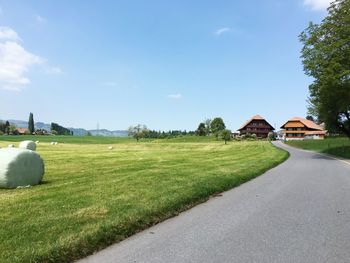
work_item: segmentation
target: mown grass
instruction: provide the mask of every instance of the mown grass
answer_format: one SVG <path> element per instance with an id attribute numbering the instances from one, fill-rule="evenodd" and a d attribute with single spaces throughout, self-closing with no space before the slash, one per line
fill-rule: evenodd
<path id="1" fill-rule="evenodd" d="M 291 141 L 285 142 L 289 145 L 299 148 L 307 150 L 311 150 L 336 156 L 346 158 L 350 158 L 350 141 L 348 138 L 340 137 L 335 137 L 333 138 L 332 137 L 322 140 L 309 140 L 295 141 Z"/>
<path id="2" fill-rule="evenodd" d="M 43 184 L 25 189 L 0 190 L 0 262 L 68 262 L 83 257 L 159 222 L 208 199 L 213 194 L 227 190 L 255 177 L 272 167 L 280 163 L 288 157 L 288 153 L 276 148 L 267 141 L 249 142 L 235 142 L 225 145 L 221 141 L 177 142 L 158 141 L 137 143 L 133 141 L 114 143 L 114 150 L 108 150 L 105 144 L 82 144 L 64 143 L 54 146 L 47 143 L 40 143 L 37 150 L 45 160 L 46 172 Z M 0 146 L 5 146 L 8 142 L 0 141 Z"/>

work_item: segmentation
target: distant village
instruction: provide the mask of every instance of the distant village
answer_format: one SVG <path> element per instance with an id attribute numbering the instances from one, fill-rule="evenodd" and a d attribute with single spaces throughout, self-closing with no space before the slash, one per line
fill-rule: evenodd
<path id="1" fill-rule="evenodd" d="M 259 115 L 256 115 L 247 121 L 235 132 L 230 132 L 232 138 L 272 139 L 285 140 L 324 139 L 327 134 L 324 123 L 320 124 L 315 123 L 312 117 L 303 118 L 301 117 L 295 117 L 288 120 L 282 125 L 280 130 L 276 132 L 275 129 L 266 119 Z M 17 127 L 8 121 L 4 122 L 0 122 L 0 135 L 67 135 L 71 136 L 75 135 L 72 130 L 59 125 L 56 123 L 51 123 L 51 130 L 41 129 L 35 129 L 33 117 L 31 114 L 28 123 L 28 128 L 21 127 Z M 211 125 L 209 124 L 201 123 L 196 131 L 172 131 L 164 132 L 151 130 L 147 130 L 147 137 L 152 138 L 165 138 L 182 136 L 187 135 L 196 135 L 203 136 L 216 133 L 205 127 Z M 216 118 L 222 122 L 223 129 L 226 127 L 221 118 Z M 91 134 L 87 131 L 85 135 L 91 136 Z M 210 122 L 212 120 L 206 120 Z M 208 132 L 205 131 L 206 128 Z"/>

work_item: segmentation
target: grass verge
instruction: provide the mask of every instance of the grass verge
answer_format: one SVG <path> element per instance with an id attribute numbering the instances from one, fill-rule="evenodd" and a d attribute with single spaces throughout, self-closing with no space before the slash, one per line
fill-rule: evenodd
<path id="1" fill-rule="evenodd" d="M 235 142 L 225 145 L 220 141 L 186 142 L 188 143 L 160 141 L 137 143 L 130 141 L 116 143 L 113 150 L 108 150 L 105 144 L 78 144 L 64 143 L 54 146 L 47 143 L 40 143 L 37 150 L 45 160 L 46 168 L 45 180 L 43 184 L 25 189 L 4 190 L 0 188 L 0 262 L 68 262 L 83 257 L 179 213 L 206 200 L 212 195 L 235 187 L 259 175 L 282 162 L 288 157 L 288 153 L 264 141 L 250 142 Z M 0 146 L 6 146 L 7 142 L 0 142 Z"/>
<path id="2" fill-rule="evenodd" d="M 322 140 L 308 140 L 294 141 L 290 141 L 286 142 L 288 145 L 307 150 L 311 150 L 336 156 L 345 158 L 350 159 L 350 141 L 348 138 L 340 137 L 342 138 L 337 137 L 339 138 L 329 138 Z"/>

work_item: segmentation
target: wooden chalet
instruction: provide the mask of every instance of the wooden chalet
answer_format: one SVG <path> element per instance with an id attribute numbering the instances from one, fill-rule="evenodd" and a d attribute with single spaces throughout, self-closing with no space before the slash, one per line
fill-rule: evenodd
<path id="1" fill-rule="evenodd" d="M 29 130 L 26 128 L 16 128 L 15 132 L 14 133 L 14 134 L 23 135 L 29 134 Z"/>
<path id="2" fill-rule="evenodd" d="M 268 133 L 273 131 L 275 130 L 272 125 L 269 124 L 264 118 L 259 115 L 255 115 L 243 125 L 238 129 L 241 135 L 248 134 L 256 134 L 257 138 L 266 138 L 268 137 Z"/>
<path id="3" fill-rule="evenodd" d="M 312 121 L 302 118 L 298 117 L 294 117 L 286 122 L 281 128 L 284 129 L 284 139 L 287 140 L 292 140 L 313 139 L 324 139 L 325 135 L 326 135 L 327 131 L 323 129 L 320 125 L 318 125 Z"/>

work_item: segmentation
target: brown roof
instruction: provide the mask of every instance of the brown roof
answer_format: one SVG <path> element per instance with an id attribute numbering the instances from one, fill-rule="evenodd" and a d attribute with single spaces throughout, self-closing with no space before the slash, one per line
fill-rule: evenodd
<path id="1" fill-rule="evenodd" d="M 17 130 L 16 128 L 17 132 L 21 133 L 25 133 L 29 131 L 28 130 L 27 128 L 17 128 Z"/>
<path id="2" fill-rule="evenodd" d="M 268 125 L 270 125 L 272 129 L 274 129 L 273 126 L 268 123 L 263 117 L 259 115 L 256 115 L 254 116 L 243 124 L 238 130 L 241 130 L 246 126 L 252 121 L 255 120 L 264 120 L 266 121 Z"/>
<path id="3" fill-rule="evenodd" d="M 290 119 L 282 126 L 281 127 L 281 128 L 285 128 L 283 127 L 289 122 L 296 122 L 298 121 L 305 125 L 306 127 L 312 129 L 317 130 L 321 130 L 322 132 L 323 128 L 322 127 L 311 121 L 304 118 L 299 117 L 295 117 Z"/>

